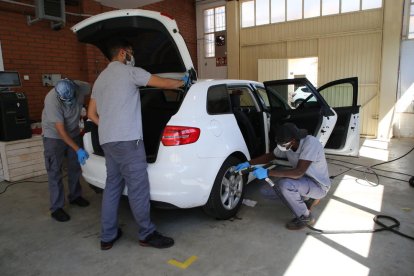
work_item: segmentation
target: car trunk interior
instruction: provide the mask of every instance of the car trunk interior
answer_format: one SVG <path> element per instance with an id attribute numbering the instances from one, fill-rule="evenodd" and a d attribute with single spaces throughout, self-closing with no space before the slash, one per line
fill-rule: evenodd
<path id="1" fill-rule="evenodd" d="M 136 66 L 140 67 L 153 74 L 158 73 L 183 72 L 187 71 L 177 46 L 165 26 L 158 20 L 146 17 L 136 16 L 125 16 L 100 21 L 80 29 L 77 33 L 78 40 L 81 42 L 92 44 L 99 48 L 106 57 L 110 60 L 110 56 L 108 48 L 113 40 L 119 38 L 127 39 L 133 45 L 134 55 L 136 62 Z"/>
<path id="2" fill-rule="evenodd" d="M 140 88 L 141 100 L 142 123 L 143 129 L 143 137 L 148 163 L 154 163 L 156 160 L 159 147 L 163 131 L 169 120 L 178 110 L 184 97 L 184 92 L 181 90 L 166 90 L 155 88 Z M 91 132 L 92 143 L 94 151 L 94 154 L 104 156 L 104 153 L 99 143 L 98 128 L 93 122 L 87 121 L 86 130 Z"/>

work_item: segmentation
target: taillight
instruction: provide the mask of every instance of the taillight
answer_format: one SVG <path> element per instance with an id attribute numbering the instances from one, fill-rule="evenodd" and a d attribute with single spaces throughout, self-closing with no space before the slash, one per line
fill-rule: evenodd
<path id="1" fill-rule="evenodd" d="M 199 128 L 180 126 L 166 126 L 163 133 L 161 141 L 164 146 L 175 146 L 189 144 L 193 143 L 197 141 L 200 135 L 200 130 Z"/>

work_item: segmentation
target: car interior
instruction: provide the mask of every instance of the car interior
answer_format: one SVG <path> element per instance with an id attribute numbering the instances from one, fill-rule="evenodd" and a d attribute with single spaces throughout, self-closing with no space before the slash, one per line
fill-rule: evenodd
<path id="1" fill-rule="evenodd" d="M 163 131 L 169 120 L 178 110 L 181 104 L 183 97 L 183 91 L 178 89 L 176 90 L 166 90 L 154 88 L 141 88 L 140 90 L 141 98 L 143 137 L 148 163 L 155 163 Z M 91 132 L 92 144 L 94 150 L 94 154 L 104 156 L 104 153 L 99 143 L 98 128 L 93 122 L 89 121 L 85 124 L 85 132 Z"/>
<path id="2" fill-rule="evenodd" d="M 232 87 L 228 89 L 229 95 L 233 112 L 250 154 L 252 159 L 253 158 L 260 155 L 265 152 L 266 144 L 265 146 L 264 127 L 262 113 L 258 109 L 256 103 L 253 98 L 250 89 L 246 87 Z"/>

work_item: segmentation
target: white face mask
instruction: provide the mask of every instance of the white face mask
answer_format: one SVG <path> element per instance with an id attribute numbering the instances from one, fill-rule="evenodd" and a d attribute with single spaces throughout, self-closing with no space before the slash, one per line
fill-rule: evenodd
<path id="1" fill-rule="evenodd" d="M 135 59 L 133 55 L 130 55 L 128 52 L 127 55 L 129 55 L 130 59 L 128 60 L 126 57 L 126 65 L 128 65 L 134 67 L 135 63 Z"/>
<path id="2" fill-rule="evenodd" d="M 292 146 L 292 142 L 287 142 L 289 143 L 286 143 L 282 145 L 277 144 L 278 149 L 283 152 L 289 151 L 290 150 Z"/>

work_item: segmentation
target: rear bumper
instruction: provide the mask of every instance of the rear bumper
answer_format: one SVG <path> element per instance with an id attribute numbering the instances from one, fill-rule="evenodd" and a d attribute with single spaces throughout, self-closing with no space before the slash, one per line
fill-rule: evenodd
<path id="1" fill-rule="evenodd" d="M 199 159 L 193 162 L 161 162 L 148 165 L 147 169 L 150 183 L 150 197 L 152 201 L 167 203 L 182 208 L 188 208 L 197 207 L 205 205 L 209 197 L 215 178 L 220 167 L 224 160 L 218 160 L 215 158 L 208 158 L 204 159 Z M 106 173 L 105 162 L 104 158 L 90 153 L 90 158 L 87 160 L 86 165 L 82 166 L 82 174 L 85 180 L 92 185 L 103 189 L 105 187 Z M 122 194 L 127 195 L 127 187 Z M 163 166 L 158 164 L 168 164 Z"/>

